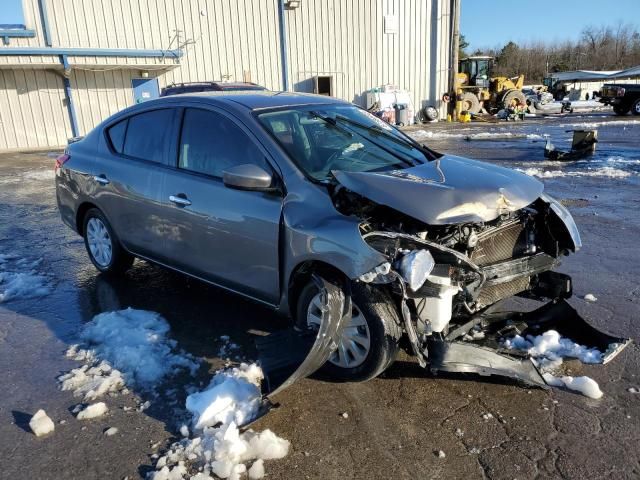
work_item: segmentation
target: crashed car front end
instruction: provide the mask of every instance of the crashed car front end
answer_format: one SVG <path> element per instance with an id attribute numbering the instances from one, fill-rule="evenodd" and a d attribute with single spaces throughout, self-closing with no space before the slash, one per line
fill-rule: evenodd
<path id="1" fill-rule="evenodd" d="M 363 282 L 387 285 L 396 292 L 403 316 L 406 332 L 419 363 L 433 371 L 468 372 L 512 377 L 533 384 L 546 386 L 544 378 L 530 359 L 518 358 L 501 348 L 501 341 L 510 336 L 542 332 L 551 329 L 557 330 L 572 338 L 578 337 L 584 344 L 606 352 L 603 364 L 622 350 L 629 341 L 609 336 L 590 327 L 564 300 L 572 296 L 572 285 L 570 276 L 554 271 L 562 257 L 580 249 L 581 241 L 575 222 L 564 206 L 546 194 L 542 194 L 526 207 L 513 211 L 505 211 L 492 221 L 431 227 L 412 222 L 399 223 L 379 222 L 371 218 L 361 224 L 362 235 L 368 245 L 385 255 L 388 261 L 358 278 Z M 533 313 L 494 313 L 501 302 L 516 295 L 548 302 Z"/>

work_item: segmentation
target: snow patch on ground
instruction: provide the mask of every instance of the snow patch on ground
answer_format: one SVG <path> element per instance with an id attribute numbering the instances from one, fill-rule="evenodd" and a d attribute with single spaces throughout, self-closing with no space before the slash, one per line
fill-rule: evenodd
<path id="1" fill-rule="evenodd" d="M 239 426 L 248 423 L 257 416 L 261 403 L 261 384 L 264 374 L 257 364 L 244 363 L 216 372 L 207 387 L 200 391 L 190 386 L 185 408 L 191 416 L 191 432 L 187 424 L 180 427 L 181 440 L 171 445 L 166 453 L 157 460 L 156 471 L 148 476 L 153 480 L 174 480 L 188 478 L 208 480 L 214 475 L 220 478 L 239 479 L 242 474 L 256 479 L 264 477 L 264 460 L 278 459 L 288 455 L 290 444 L 269 430 L 240 432 Z M 71 346 L 67 351 L 67 356 L 85 364 L 58 378 L 62 387 L 89 402 L 105 394 L 127 391 L 125 385 L 134 386 L 153 392 L 159 384 L 180 371 L 188 371 L 194 374 L 201 364 L 196 358 L 178 349 L 175 341 L 168 338 L 169 324 L 157 313 L 130 309 L 100 314 L 84 326 L 80 336 L 85 344 Z M 99 402 L 74 412 L 78 419 L 96 418 L 109 410 L 105 403 Z M 225 349 L 237 350 L 225 335 L 222 339 Z M 140 412 L 150 405 L 148 401 L 139 406 Z"/>
<path id="2" fill-rule="evenodd" d="M 596 177 L 619 178 L 625 178 L 633 175 L 631 172 L 608 166 L 595 168 L 587 168 L 586 170 L 578 171 L 546 170 L 538 168 L 516 169 L 521 172 L 525 173 L 530 176 L 534 176 L 540 178 L 576 177 Z"/>
<path id="3" fill-rule="evenodd" d="M 628 125 L 640 125 L 640 120 L 616 120 L 612 121 L 595 122 L 581 123 L 573 123 L 561 124 L 558 126 L 564 128 L 585 129 L 592 129 L 596 127 L 616 127 Z"/>
<path id="4" fill-rule="evenodd" d="M 202 391 L 193 393 L 187 397 L 186 408 L 192 415 L 193 439 L 186 438 L 173 444 L 165 455 L 158 459 L 155 472 L 149 477 L 153 480 L 169 480 L 175 478 L 184 478 L 190 470 L 198 470 L 200 473 L 190 478 L 199 480 L 210 479 L 212 474 L 222 478 L 239 479 L 246 471 L 251 479 L 262 478 L 265 474 L 263 461 L 282 458 L 288 454 L 290 443 L 268 430 L 257 433 L 251 430 L 241 433 L 238 426 L 251 421 L 258 413 L 261 400 L 260 384 L 263 378 L 263 372 L 257 364 L 244 364 L 219 371 L 213 377 L 208 387 Z M 189 436 L 189 431 L 186 427 L 180 430 L 183 436 Z"/>
<path id="5" fill-rule="evenodd" d="M 29 422 L 29 426 L 33 432 L 37 437 L 43 436 L 52 432 L 53 432 L 55 427 L 53 421 L 49 418 L 44 410 L 40 409 L 32 417 Z"/>
<path id="6" fill-rule="evenodd" d="M 76 396 L 82 396 L 87 400 L 92 400 L 110 392 L 118 392 L 127 384 L 151 391 L 164 379 L 181 371 L 188 370 L 192 375 L 201 365 L 190 355 L 176 349 L 177 343 L 167 337 L 170 325 L 158 313 L 129 309 L 99 314 L 83 327 L 80 338 L 86 342 L 88 348 L 81 348 L 77 345 L 72 345 L 67 351 L 67 357 L 85 362 L 85 365 L 59 377 L 62 390 L 72 390 Z"/>
<path id="7" fill-rule="evenodd" d="M 45 275 L 39 273 L 37 268 L 43 260 L 41 258 L 34 261 L 30 261 L 24 258 L 20 258 L 12 254 L 0 254 L 0 303 L 18 299 L 24 299 L 41 297 L 51 293 L 51 288 L 50 279 Z"/>
<path id="8" fill-rule="evenodd" d="M 503 341 L 503 346 L 508 349 L 513 349 L 527 352 L 535 361 L 537 365 L 543 373 L 543 377 L 548 384 L 554 386 L 563 386 L 592 398 L 600 398 L 602 394 L 597 383 L 589 377 L 577 377 L 565 376 L 557 377 L 552 373 L 561 366 L 564 358 L 575 358 L 586 364 L 595 364 L 602 363 L 605 354 L 594 348 L 589 348 L 578 344 L 567 338 L 563 337 L 554 329 L 537 336 L 528 335 L 524 337 L 516 335 Z"/>
<path id="9" fill-rule="evenodd" d="M 414 130 L 414 131 L 405 132 L 415 140 L 435 139 L 456 138 L 473 140 L 492 139 L 498 140 L 502 139 L 506 139 L 510 140 L 515 139 L 521 139 L 540 140 L 544 138 L 542 135 L 536 134 L 530 134 L 507 132 L 486 132 L 470 133 L 466 134 L 462 133 L 452 133 L 440 131 Z"/>

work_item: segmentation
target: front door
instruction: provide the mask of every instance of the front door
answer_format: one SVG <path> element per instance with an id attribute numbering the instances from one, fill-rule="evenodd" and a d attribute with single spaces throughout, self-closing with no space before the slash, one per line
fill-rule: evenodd
<path id="1" fill-rule="evenodd" d="M 159 97 L 159 90 L 157 78 L 135 78 L 131 80 L 132 84 L 133 95 L 134 103 L 141 103 L 148 100 L 154 99 Z"/>
<path id="2" fill-rule="evenodd" d="M 165 236 L 165 256 L 171 259 L 173 265 L 185 271 L 272 304 L 277 303 L 279 296 L 278 243 L 282 201 L 282 195 L 255 191 L 243 191 L 226 187 L 222 180 L 222 172 L 231 166 L 252 163 L 272 171 L 266 159 L 266 153 L 254 140 L 247 130 L 221 112 L 197 108 L 185 108 L 175 170 L 168 172 L 163 193 L 167 223 L 173 226 L 172 234 Z"/>

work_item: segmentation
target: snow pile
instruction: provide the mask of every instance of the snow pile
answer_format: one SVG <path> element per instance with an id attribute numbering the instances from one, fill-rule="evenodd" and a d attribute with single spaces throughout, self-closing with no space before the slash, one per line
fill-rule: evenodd
<path id="1" fill-rule="evenodd" d="M 188 475 L 188 471 L 197 469 L 200 473 L 190 478 L 200 480 L 210 479 L 213 474 L 220 478 L 238 479 L 246 472 L 251 479 L 262 478 L 265 474 L 263 461 L 282 458 L 288 454 L 290 443 L 286 440 L 282 439 L 269 430 L 257 433 L 251 430 L 241 433 L 237 426 L 252 420 L 257 415 L 261 399 L 260 386 L 263 376 L 262 370 L 255 364 L 241 364 L 240 366 L 220 371 L 213 378 L 205 390 L 189 395 L 186 402 L 187 409 L 193 414 L 193 430 L 199 434 L 192 439 L 186 438 L 173 444 L 165 455 L 158 459 L 155 472 L 149 477 L 153 480 L 167 480 L 183 478 Z M 188 428 L 180 433 L 188 435 Z M 247 463 L 252 463 L 251 467 L 247 469 Z"/>
<path id="2" fill-rule="evenodd" d="M 260 404 L 261 397 L 260 384 L 263 378 L 263 373 L 259 366 L 255 364 L 248 365 L 243 363 L 239 367 L 219 372 L 213 377 L 208 388 L 200 392 L 188 396 L 186 402 L 186 408 L 194 416 L 194 425 L 196 429 L 234 422 L 240 425 L 252 420 L 257 414 Z"/>
<path id="3" fill-rule="evenodd" d="M 55 427 L 53 421 L 49 418 L 44 410 L 40 409 L 33 416 L 29 422 L 29 426 L 35 435 L 39 437 L 53 432 Z"/>
<path id="4" fill-rule="evenodd" d="M 96 418 L 103 416 L 108 410 L 108 408 L 104 402 L 99 402 L 94 404 L 89 405 L 78 413 L 76 418 L 79 420 L 84 420 Z"/>
<path id="5" fill-rule="evenodd" d="M 597 300 L 597 296 L 596 298 L 594 294 L 589 293 L 584 296 L 584 300 L 591 302 L 596 302 Z"/>
<path id="6" fill-rule="evenodd" d="M 189 370 L 193 375 L 200 365 L 191 355 L 181 351 L 176 351 L 176 341 L 167 338 L 170 326 L 158 313 L 129 309 L 105 313 L 95 316 L 92 321 L 85 325 L 80 336 L 90 347 L 86 349 L 79 348 L 77 344 L 72 346 L 67 350 L 67 356 L 76 360 L 87 362 L 83 366 L 59 377 L 63 390 L 72 390 L 76 396 L 82 395 L 87 400 L 92 400 L 106 393 L 119 391 L 127 384 L 134 385 L 151 391 L 159 382 L 181 370 Z"/>
<path id="7" fill-rule="evenodd" d="M 595 399 L 602 398 L 603 394 L 599 387 L 598 383 L 589 377 L 585 376 L 578 377 L 566 376 L 557 377 L 550 373 L 547 372 L 542 374 L 548 385 L 559 387 L 564 387 L 571 390 L 577 391 L 588 397 Z"/>
<path id="8" fill-rule="evenodd" d="M 0 254 L 0 303 L 21 298 L 35 298 L 45 296 L 51 292 L 51 288 L 49 278 L 44 275 L 39 274 L 36 269 L 43 259 L 30 262 L 26 259 L 22 259 L 12 254 Z"/>
<path id="9" fill-rule="evenodd" d="M 519 335 L 503 340 L 503 346 L 508 349 L 525 351 L 535 360 L 537 365 L 543 373 L 543 377 L 548 384 L 554 386 L 562 386 L 581 393 L 592 398 L 599 398 L 603 395 L 596 382 L 588 377 L 554 376 L 552 372 L 561 366 L 564 358 L 578 358 L 582 363 L 593 364 L 602 363 L 604 354 L 595 348 L 588 348 L 563 337 L 556 330 L 550 330 L 538 336 L 527 335 L 526 338 Z"/>

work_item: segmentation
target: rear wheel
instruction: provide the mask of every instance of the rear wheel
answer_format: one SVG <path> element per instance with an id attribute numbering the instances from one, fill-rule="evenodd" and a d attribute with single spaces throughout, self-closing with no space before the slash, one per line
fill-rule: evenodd
<path id="1" fill-rule="evenodd" d="M 336 380 L 349 381 L 364 381 L 374 378 L 384 371 L 396 358 L 402 333 L 399 316 L 394 303 L 390 296 L 380 289 L 359 283 L 352 283 L 352 319 L 344 329 L 337 349 L 322 368 L 325 373 Z M 296 313 L 296 325 L 303 329 L 317 329 L 321 322 L 323 307 L 319 288 L 311 281 L 303 289 L 298 299 Z"/>
<path id="2" fill-rule="evenodd" d="M 134 257 L 123 250 L 118 239 L 108 221 L 102 212 L 96 208 L 89 209 L 85 216 L 83 225 L 84 243 L 90 259 L 96 268 L 100 271 L 106 273 L 120 273 L 125 271 L 133 265 Z"/>
<path id="3" fill-rule="evenodd" d="M 631 111 L 633 115 L 640 115 L 640 98 L 638 98 L 634 103 L 632 106 Z"/>
<path id="4" fill-rule="evenodd" d="M 613 105 L 613 110 L 616 115 L 622 116 L 626 115 L 629 111 L 630 110 L 629 106 L 623 105 Z"/>

